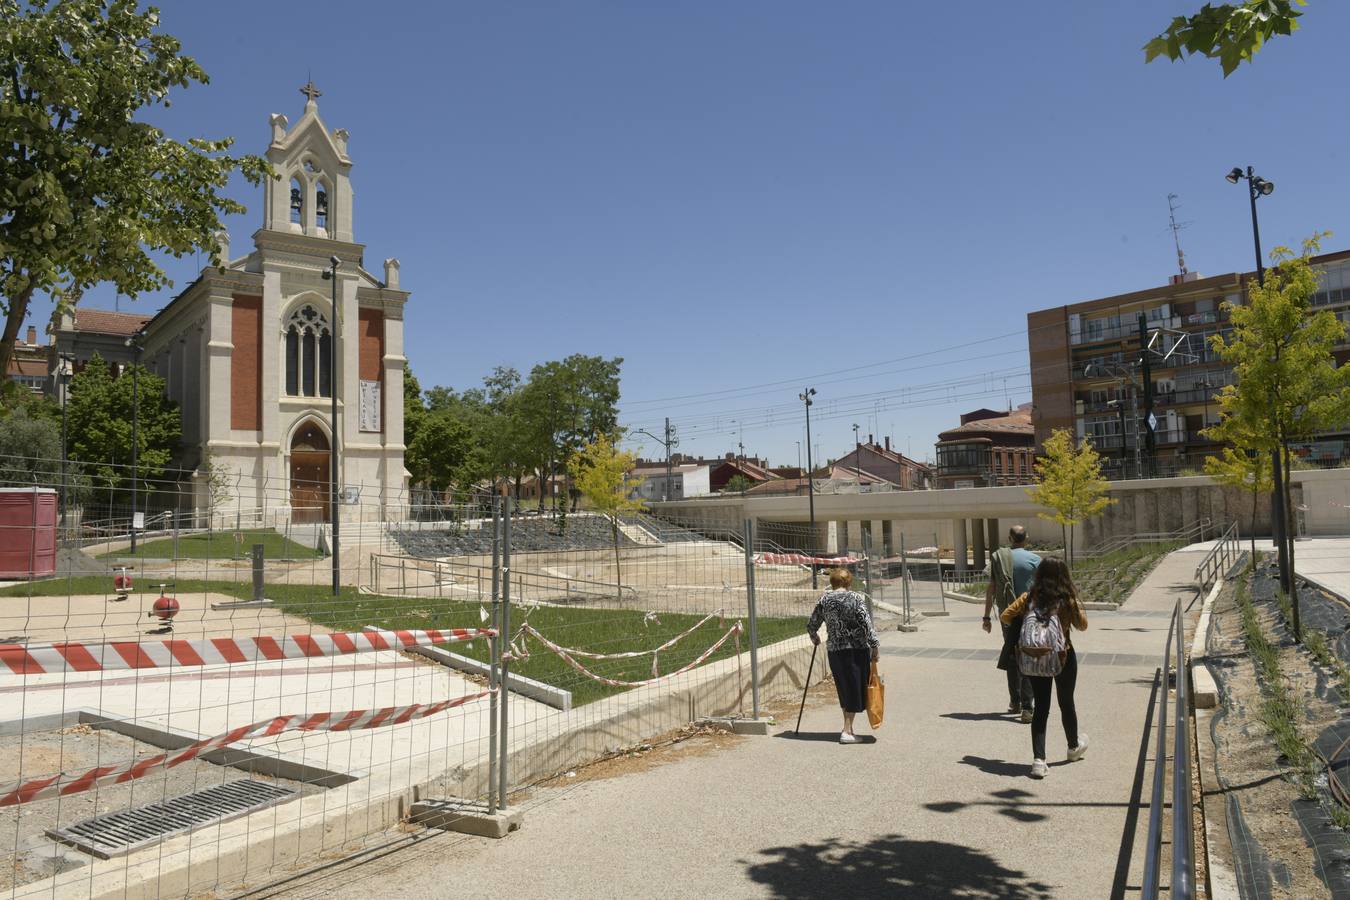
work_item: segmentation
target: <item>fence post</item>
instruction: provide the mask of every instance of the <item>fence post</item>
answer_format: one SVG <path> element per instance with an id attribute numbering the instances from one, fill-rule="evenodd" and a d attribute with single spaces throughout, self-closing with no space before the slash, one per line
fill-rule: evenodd
<path id="1" fill-rule="evenodd" d="M 496 814 L 497 795 L 498 709 L 499 693 L 497 689 L 499 684 L 498 669 L 500 662 L 500 648 L 505 645 L 499 630 L 497 635 L 489 640 L 489 687 L 493 692 L 490 696 L 489 751 L 488 770 L 488 815 Z M 500 530 L 500 506 L 501 498 L 494 493 L 492 508 L 492 558 L 490 627 L 497 629 L 499 620 Z"/>
<path id="2" fill-rule="evenodd" d="M 747 518 L 744 522 L 744 544 L 746 569 L 747 611 L 749 627 L 750 660 L 752 695 L 752 717 L 758 720 L 760 716 L 760 690 L 759 685 L 756 589 L 754 563 L 754 521 Z"/>
<path id="3" fill-rule="evenodd" d="M 903 529 L 900 536 L 900 549 L 901 557 L 904 621 L 905 625 L 911 624 L 909 570 Z M 939 561 L 939 584 L 940 582 L 940 559 Z"/>
<path id="4" fill-rule="evenodd" d="M 499 683 L 501 687 L 500 722 L 500 759 L 498 768 L 499 788 L 499 809 L 507 810 L 509 723 L 509 655 L 504 652 L 501 658 Z M 500 646 L 505 650 L 510 641 L 510 566 L 512 499 L 508 496 L 503 501 L 501 575 L 501 623 Z"/>
<path id="5" fill-rule="evenodd" d="M 870 528 L 860 528 L 863 562 L 863 579 L 868 606 L 869 615 L 875 615 L 873 603 L 873 589 L 870 554 L 871 550 L 871 539 Z"/>

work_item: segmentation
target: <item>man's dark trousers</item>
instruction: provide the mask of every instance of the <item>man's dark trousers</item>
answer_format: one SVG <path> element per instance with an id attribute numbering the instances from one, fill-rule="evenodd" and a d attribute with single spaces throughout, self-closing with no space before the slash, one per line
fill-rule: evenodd
<path id="1" fill-rule="evenodd" d="M 1010 664 L 1006 671 L 1010 707 L 1019 706 L 1023 709 L 1029 710 L 1033 709 L 1034 699 L 1030 679 L 1021 674 L 1017 659 L 1016 645 L 1020 639 L 1020 622 L 1010 626 L 1002 625 L 1005 648 L 1011 647 L 1011 652 L 1005 650 L 1005 654 L 1010 658 Z"/>

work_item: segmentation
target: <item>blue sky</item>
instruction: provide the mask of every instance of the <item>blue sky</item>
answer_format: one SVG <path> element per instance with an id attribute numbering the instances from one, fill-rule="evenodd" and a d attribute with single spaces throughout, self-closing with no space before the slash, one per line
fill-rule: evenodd
<path id="1" fill-rule="evenodd" d="M 740 3 L 283 3 L 237 0 L 226 7 L 174 0 L 162 4 L 164 25 L 209 72 L 212 84 L 179 93 L 155 118 L 176 137 L 233 135 L 244 153 L 264 150 L 272 111 L 298 118 L 311 71 L 327 125 L 350 129 L 357 232 L 373 271 L 387 255 L 401 258 L 411 367 L 424 385 L 472 386 L 497 364 L 521 368 L 576 352 L 623 356 L 623 421 L 655 432 L 669 414 L 687 452 L 713 454 L 736 449 L 795 465 L 802 428 L 799 390 L 814 385 L 813 441 L 827 457 L 848 451 L 854 423 L 923 459 L 963 410 L 1029 401 L 1025 331 L 1027 311 L 1162 284 L 1176 269 L 1165 198 L 1178 193 L 1189 267 L 1206 275 L 1251 268 L 1253 260 L 1245 196 L 1221 177 L 1231 166 L 1252 164 L 1278 187 L 1261 205 L 1264 244 L 1294 243 L 1317 228 L 1336 231 L 1324 249 L 1350 248 L 1350 131 L 1337 81 L 1350 7 L 1313 0 L 1295 37 L 1275 42 L 1226 81 L 1213 61 L 1144 65 L 1140 46 L 1175 15 L 1198 8 L 1200 0 L 1062 4 Z M 237 254 L 261 221 L 261 191 L 240 182 L 234 193 L 251 208 L 228 223 Z M 196 258 L 168 265 L 180 288 L 197 273 Z M 120 305 L 157 310 L 171 293 Z M 84 302 L 111 308 L 112 292 L 97 291 Z"/>

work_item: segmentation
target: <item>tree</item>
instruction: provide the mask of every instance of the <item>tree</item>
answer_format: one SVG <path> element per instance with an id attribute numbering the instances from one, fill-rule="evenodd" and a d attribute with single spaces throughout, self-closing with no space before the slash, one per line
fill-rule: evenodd
<path id="1" fill-rule="evenodd" d="M 226 156 L 232 139 L 175 141 L 136 116 L 145 106 L 168 106 L 170 89 L 208 82 L 206 74 L 189 56 L 180 55 L 180 41 L 158 31 L 159 11 L 123 0 L 0 0 L 0 184 L 0 304 L 7 318 L 0 341 L 0 372 L 6 371 L 16 337 L 35 293 L 49 292 L 56 301 L 56 315 L 74 305 L 93 284 L 112 281 L 119 293 L 131 297 L 172 284 L 151 255 L 158 250 L 179 257 L 201 248 L 213 250 L 222 215 L 245 212 L 244 206 L 220 194 L 236 169 L 255 185 L 271 169 L 259 156 Z"/>
<path id="2" fill-rule="evenodd" d="M 1108 484 L 1101 474 L 1101 459 L 1089 441 L 1084 441 L 1076 447 L 1072 434 L 1067 429 L 1056 429 L 1044 445 L 1045 455 L 1034 463 L 1039 482 L 1026 490 L 1032 501 L 1053 511 L 1038 514 L 1039 518 L 1060 523 L 1063 532 L 1069 527 L 1065 543 L 1067 559 L 1071 561 L 1073 556 L 1072 526 L 1099 515 L 1116 500 L 1105 496 Z"/>
<path id="3" fill-rule="evenodd" d="M 617 426 L 617 407 L 620 395 L 619 376 L 622 358 L 605 359 L 601 357 L 574 354 L 561 361 L 551 361 L 535 366 L 531 371 L 529 380 L 520 390 L 515 406 L 523 463 L 539 473 L 541 483 L 546 483 L 559 464 L 565 464 L 594 435 L 613 433 Z M 540 511 L 544 506 L 544 498 L 541 494 Z"/>
<path id="4" fill-rule="evenodd" d="M 748 477 L 739 473 L 729 478 L 723 488 L 723 492 L 735 492 L 742 493 L 754 486 L 754 484 Z"/>
<path id="5" fill-rule="evenodd" d="M 1297 20 L 1302 14 L 1296 7 L 1306 6 L 1305 0 L 1247 0 L 1238 4 L 1204 5 L 1196 15 L 1175 17 L 1165 31 L 1152 39 L 1143 47 L 1147 63 L 1163 55 L 1173 61 L 1196 54 L 1220 60 L 1225 79 L 1244 61 L 1250 62 L 1266 41 L 1277 35 L 1289 35 L 1299 27 Z"/>
<path id="6" fill-rule="evenodd" d="M 462 487 L 474 482 L 474 440 L 471 430 L 454 409 L 439 409 L 428 413 L 420 427 L 410 451 L 410 458 L 418 467 L 415 471 L 410 464 L 409 469 L 416 483 L 422 484 L 439 494 L 454 486 Z"/>
<path id="7" fill-rule="evenodd" d="M 628 476 L 636 460 L 634 454 L 617 449 L 617 438 L 601 433 L 574 453 L 568 460 L 568 469 L 577 487 L 593 508 L 609 518 L 615 555 L 617 599 L 622 600 L 622 588 L 618 517 L 623 513 L 644 509 L 643 501 L 633 496 L 633 491 L 642 480 Z"/>
<path id="8" fill-rule="evenodd" d="M 115 492 L 130 487 L 133 422 L 133 367 L 128 366 L 119 377 L 114 377 L 105 361 L 96 353 L 85 368 L 71 379 L 67 407 L 70 458 L 80 460 L 83 472 Z M 138 449 L 137 458 L 138 487 L 145 491 L 153 490 L 152 482 L 163 478 L 167 466 L 180 445 L 181 421 L 178 406 L 165 396 L 163 379 L 139 367 L 136 429 Z"/>
<path id="9" fill-rule="evenodd" d="M 1273 481 L 1268 452 L 1257 449 L 1261 442 L 1252 440 L 1250 435 L 1238 435 L 1235 429 L 1228 431 L 1216 426 L 1206 430 L 1205 434 L 1215 440 L 1229 440 L 1235 445 L 1222 448 L 1221 456 L 1210 456 L 1206 458 L 1204 468 L 1206 474 L 1219 484 L 1248 491 L 1252 496 L 1251 560 L 1254 568 L 1256 563 L 1255 528 L 1259 495 L 1273 491 Z"/>
<path id="10" fill-rule="evenodd" d="M 219 461 L 213 452 L 208 449 L 203 454 L 198 469 L 206 488 L 209 512 L 213 514 L 222 510 L 233 498 L 237 504 L 241 502 L 241 498 L 236 497 L 234 489 L 237 482 L 231 476 L 231 471 Z"/>
<path id="11" fill-rule="evenodd" d="M 1221 430 L 1230 419 L 1247 434 L 1252 445 L 1279 452 L 1283 471 L 1285 507 L 1272 509 L 1272 516 L 1282 516 L 1286 535 L 1293 536 L 1289 470 L 1289 442 L 1341 426 L 1350 416 L 1350 367 L 1337 368 L 1332 349 L 1345 338 L 1345 326 L 1328 309 L 1313 313 L 1311 301 L 1317 290 L 1319 277 L 1310 262 L 1325 234 L 1315 234 L 1303 242 L 1301 254 L 1279 246 L 1271 252 L 1273 267 L 1266 271 L 1264 283 L 1252 282 L 1248 289 L 1248 303 L 1239 305 L 1225 304 L 1233 327 L 1230 338 L 1214 334 L 1210 343 L 1221 358 L 1232 366 L 1237 380 L 1219 394 Z M 1296 641 L 1301 639 L 1300 609 L 1294 578 L 1293 543 L 1290 539 L 1284 582 L 1290 591 Z"/>
<path id="12" fill-rule="evenodd" d="M 20 407 L 0 421 L 0 485 L 55 487 L 60 483 L 61 448 L 59 427 L 47 419 L 32 417 L 26 407 Z"/>

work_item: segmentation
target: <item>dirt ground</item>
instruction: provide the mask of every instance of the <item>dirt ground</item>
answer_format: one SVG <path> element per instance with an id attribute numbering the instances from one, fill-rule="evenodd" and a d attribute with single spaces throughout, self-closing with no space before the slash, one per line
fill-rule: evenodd
<path id="1" fill-rule="evenodd" d="M 1331 896 L 1327 886 L 1317 877 L 1315 856 L 1292 812 L 1292 803 L 1301 796 L 1294 782 L 1279 775 L 1285 771 L 1284 762 L 1260 717 L 1260 691 L 1254 667 L 1242 636 L 1241 619 L 1229 588 L 1216 601 L 1209 647 L 1210 660 L 1219 659 L 1223 667 L 1223 716 L 1214 724 L 1218 767 L 1230 795 L 1237 797 L 1247 829 L 1273 863 L 1272 897 L 1294 900 Z M 1295 697 L 1308 712 L 1300 725 L 1304 737 L 1311 742 L 1325 727 L 1340 718 L 1340 711 L 1316 696 L 1317 680 L 1305 656 L 1291 645 L 1283 646 L 1280 655 L 1281 668 Z M 1269 607 L 1258 604 L 1257 609 L 1267 635 L 1278 635 L 1276 618 Z M 1236 870 L 1227 844 L 1213 848 L 1230 869 Z"/>
<path id="2" fill-rule="evenodd" d="M 21 638 L 33 642 L 95 640 L 136 640 L 145 636 L 158 637 L 189 638 L 266 635 L 278 636 L 294 632 L 324 631 L 320 627 L 300 618 L 285 616 L 279 610 L 263 608 L 252 609 L 212 610 L 210 604 L 238 602 L 236 597 L 212 593 L 171 593 L 179 601 L 180 611 L 173 621 L 172 635 L 156 635 L 162 623 L 148 615 L 158 591 L 133 593 L 127 600 L 119 600 L 113 595 L 87 595 L 44 597 L 0 597 L 0 642 L 15 642 Z"/>
<path id="3" fill-rule="evenodd" d="M 50 828 L 67 826 L 98 815 L 138 807 L 244 778 L 277 781 L 266 776 L 252 775 L 242 770 L 194 760 L 167 770 L 160 770 L 128 784 L 107 786 L 70 796 L 38 800 L 21 805 L 0 808 L 0 892 L 85 865 L 93 858 L 78 850 L 52 841 L 44 833 Z M 109 731 L 79 725 L 64 729 L 0 737 L 0 784 L 8 784 L 61 772 L 72 774 L 97 766 L 119 766 L 163 752 L 161 748 Z M 280 781 L 301 789 L 299 783 Z"/>

